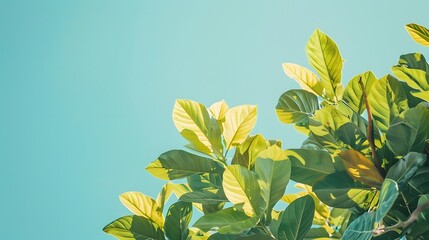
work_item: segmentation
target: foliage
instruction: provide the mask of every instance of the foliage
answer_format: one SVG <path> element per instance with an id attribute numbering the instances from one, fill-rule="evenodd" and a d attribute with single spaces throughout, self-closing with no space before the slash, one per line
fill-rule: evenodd
<path id="1" fill-rule="evenodd" d="M 320 239 L 429 239 L 429 164 L 427 157 L 429 150 L 429 65 L 421 53 L 401 55 L 398 64 L 392 68 L 394 76 L 389 74 L 379 79 L 370 71 L 355 75 L 344 88 L 341 82 L 343 59 L 335 42 L 320 30 L 315 30 L 305 47 L 309 61 L 315 72 L 293 63 L 283 63 L 283 69 L 287 75 L 298 82 L 302 89 L 289 90 L 280 96 L 276 109 L 279 120 L 286 124 L 293 124 L 298 131 L 308 137 L 299 149 L 282 149 L 279 141 L 266 139 L 261 135 L 249 135 L 256 124 L 257 106 L 244 105 L 230 108 L 225 101 L 216 102 L 208 108 L 200 103 L 189 100 L 176 100 L 173 112 L 173 121 L 180 134 L 188 141 L 187 150 L 171 150 L 162 154 L 145 169 L 154 176 L 168 181 L 156 199 L 137 192 L 128 192 L 121 195 L 120 200 L 134 215 L 121 217 L 106 226 L 103 230 L 119 239 L 283 239 L 287 240 Z M 429 45 L 429 30 L 416 24 L 408 24 L 406 28 L 414 40 L 423 45 Z M 302 192 L 285 194 L 285 189 L 291 179 Z M 173 192 L 178 200 L 167 209 L 163 208 Z M 283 210 L 279 211 L 274 208 L 280 200 L 289 205 Z M 194 210 L 201 211 L 201 216 L 190 226 Z M 177 179 L 184 179 L 187 183 L 172 183 Z"/>

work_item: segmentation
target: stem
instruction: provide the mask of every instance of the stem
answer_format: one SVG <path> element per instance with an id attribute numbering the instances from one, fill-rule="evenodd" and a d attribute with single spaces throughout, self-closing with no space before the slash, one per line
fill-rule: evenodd
<path id="1" fill-rule="evenodd" d="M 379 161 L 378 160 L 376 152 L 376 149 L 374 141 L 373 130 L 373 122 L 371 108 L 370 108 L 365 89 L 365 87 L 362 81 L 362 77 L 360 77 L 359 82 L 359 84 L 363 93 L 363 95 L 367 112 L 368 117 L 368 121 L 367 138 L 369 142 L 372 154 L 374 164 L 375 164 L 381 175 L 384 172 Z"/>
<path id="2" fill-rule="evenodd" d="M 400 192 L 401 195 L 404 201 L 406 207 L 409 213 L 411 214 L 411 210 L 410 209 L 407 201 L 404 194 L 402 193 L 404 192 Z"/>
<path id="3" fill-rule="evenodd" d="M 263 229 L 265 233 L 269 235 L 270 236 L 275 239 L 275 237 L 269 229 L 264 225 L 259 225 L 258 226 L 262 228 L 260 229 Z"/>
<path id="4" fill-rule="evenodd" d="M 394 231 L 398 230 L 400 228 L 405 229 L 408 227 L 417 220 L 420 213 L 427 208 L 429 208 L 429 201 L 428 201 L 423 204 L 419 206 L 412 212 L 410 216 L 406 221 L 402 222 L 401 221 L 394 225 L 387 227 L 380 228 L 373 231 L 373 236 L 378 236 L 383 234 L 387 232 Z"/>

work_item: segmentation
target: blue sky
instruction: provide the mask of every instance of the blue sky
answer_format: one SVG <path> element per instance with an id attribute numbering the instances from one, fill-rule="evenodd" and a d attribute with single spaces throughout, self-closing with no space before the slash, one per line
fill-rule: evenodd
<path id="1" fill-rule="evenodd" d="M 2 192 L 0 200 L 1 239 L 114 239 L 101 231 L 103 226 L 120 216 L 128 213 L 117 198 L 121 192 L 136 190 L 155 197 L 163 182 L 152 178 L 144 169 L 147 164 L 169 149 L 180 148 L 186 143 L 176 130 L 170 116 L 176 98 L 192 99 L 208 105 L 223 98 L 232 106 L 242 104 L 256 104 L 260 107 L 258 121 L 253 133 L 262 133 L 265 137 L 283 140 L 285 148 L 299 147 L 303 138 L 289 126 L 282 125 L 277 119 L 274 108 L 280 95 L 288 89 L 298 88 L 297 84 L 285 76 L 281 67 L 282 62 L 293 62 L 309 67 L 304 50 L 308 38 L 317 27 L 337 41 L 344 60 L 343 83 L 360 73 L 372 69 L 378 78 L 388 73 L 401 54 L 428 51 L 411 40 L 404 28 L 405 24 L 414 22 L 429 26 L 429 1 L 305 1 L 238 1 L 164 0 L 160 1 L 140 0 L 119 1 L 105 0 L 41 1 L 2 0 L 0 6 L 0 162 L 0 181 Z"/>

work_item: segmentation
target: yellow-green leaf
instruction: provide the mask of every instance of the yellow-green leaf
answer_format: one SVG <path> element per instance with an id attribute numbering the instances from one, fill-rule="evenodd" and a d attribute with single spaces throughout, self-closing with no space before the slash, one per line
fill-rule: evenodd
<path id="1" fill-rule="evenodd" d="M 227 103 L 223 100 L 222 100 L 211 105 L 209 108 L 210 113 L 212 114 L 214 118 L 218 120 L 219 122 L 223 122 L 225 118 L 226 112 L 228 111 L 229 107 Z"/>
<path id="2" fill-rule="evenodd" d="M 116 237 L 117 239 L 122 240 L 149 239 L 165 240 L 164 233 L 160 227 L 153 222 L 147 219 L 140 216 L 132 215 L 130 216 L 125 216 L 118 219 L 109 224 L 103 228 L 103 231 Z"/>
<path id="3" fill-rule="evenodd" d="M 242 105 L 244 106 L 239 106 L 229 109 L 225 116 L 225 122 L 223 123 L 224 137 L 226 144 L 228 150 L 232 146 L 236 146 L 246 140 L 251 131 L 254 127 L 256 123 L 257 115 L 257 107 L 250 105 Z"/>
<path id="4" fill-rule="evenodd" d="M 309 61 L 312 67 L 316 70 L 320 77 L 324 87 L 325 91 L 325 95 L 328 100 L 336 103 L 341 99 L 342 89 L 341 83 L 342 71 L 343 60 L 341 56 L 338 48 L 335 42 L 328 36 L 321 31 L 317 29 L 311 36 L 306 46 L 306 50 Z"/>
<path id="5" fill-rule="evenodd" d="M 429 29 L 426 28 L 420 25 L 412 23 L 413 24 L 407 24 L 405 27 L 408 32 L 413 39 L 415 41 L 420 44 L 424 46 L 429 46 Z"/>
<path id="6" fill-rule="evenodd" d="M 347 150 L 338 154 L 344 161 L 345 166 L 346 170 L 353 179 L 361 182 L 370 186 L 380 188 L 384 180 L 377 169 L 372 161 L 360 153 L 355 150 Z"/>
<path id="7" fill-rule="evenodd" d="M 164 219 L 162 215 L 162 211 L 159 207 L 155 200 L 139 192 L 126 192 L 121 194 L 119 198 L 123 205 L 129 209 L 134 214 L 148 219 L 152 221 L 161 227 L 163 227 L 164 223 Z"/>
<path id="8" fill-rule="evenodd" d="M 219 125 L 218 127 L 216 121 L 211 121 L 208 111 L 204 105 L 191 100 L 176 100 L 173 111 L 173 120 L 176 127 L 183 137 L 189 141 L 194 149 L 206 154 L 211 155 L 213 152 L 217 155 L 221 155 L 222 151 L 221 135 Z"/>
<path id="9" fill-rule="evenodd" d="M 419 98 L 429 102 L 429 90 L 427 91 L 415 92 L 411 92 L 412 95 Z"/>
<path id="10" fill-rule="evenodd" d="M 305 90 L 313 93 L 317 95 L 322 96 L 323 94 L 323 86 L 316 75 L 308 69 L 302 66 L 296 64 L 290 63 L 286 63 L 282 64 L 283 69 L 287 76 L 295 80 L 301 87 L 301 88 Z"/>
<path id="11" fill-rule="evenodd" d="M 363 92 L 359 82 L 361 80 L 364 86 L 366 94 L 368 95 L 372 86 L 377 80 L 376 76 L 370 71 L 366 72 L 358 75 L 352 78 L 348 84 L 345 90 L 343 99 L 353 110 L 359 114 L 359 115 L 363 113 L 366 108 L 364 101 Z"/>

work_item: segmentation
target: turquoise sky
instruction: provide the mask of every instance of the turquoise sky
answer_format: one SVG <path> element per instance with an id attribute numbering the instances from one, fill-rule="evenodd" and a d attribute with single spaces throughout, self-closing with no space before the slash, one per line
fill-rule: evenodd
<path id="1" fill-rule="evenodd" d="M 281 62 L 293 62 L 309 67 L 304 50 L 307 39 L 317 27 L 337 41 L 345 61 L 343 73 L 345 83 L 353 76 L 371 69 L 379 77 L 390 72 L 390 67 L 397 62 L 399 55 L 411 52 L 429 53 L 429 49 L 419 46 L 410 39 L 403 26 L 407 23 L 414 22 L 429 26 L 429 0 L 415 1 L 292 1 L 176 0 L 125 0 L 119 1 L 61 0 L 0 0 L 0 162 L 1 197 L 0 202 L 0 239 L 18 240 L 23 239 L 114 239 L 101 231 L 103 226 L 120 216 L 128 213 L 118 200 L 118 194 L 135 189 L 155 197 L 163 182 L 152 178 L 144 169 L 147 164 L 169 149 L 181 148 L 185 143 L 173 125 L 171 113 L 175 99 L 184 98 L 196 100 L 208 105 L 224 98 L 230 105 L 259 104 L 259 118 L 253 133 L 260 133 L 269 138 L 282 139 L 286 148 L 299 147 L 303 137 L 277 120 L 274 109 L 279 96 L 285 91 L 299 86 L 283 74 Z"/>

